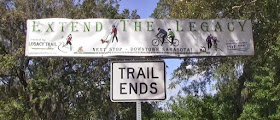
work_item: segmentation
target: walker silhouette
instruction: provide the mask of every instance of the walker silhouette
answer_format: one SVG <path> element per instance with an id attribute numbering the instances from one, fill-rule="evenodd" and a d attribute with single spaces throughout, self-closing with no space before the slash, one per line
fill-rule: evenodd
<path id="1" fill-rule="evenodd" d="M 106 39 L 103 39 L 99 40 L 103 43 L 101 44 L 105 43 L 109 43 L 111 40 L 113 43 L 115 38 L 118 43 L 117 32 L 117 27 L 120 21 L 115 21 L 113 25 L 112 26 L 112 30 L 106 35 L 105 36 L 107 37 L 103 37 Z M 109 36 L 110 39 L 108 39 Z"/>

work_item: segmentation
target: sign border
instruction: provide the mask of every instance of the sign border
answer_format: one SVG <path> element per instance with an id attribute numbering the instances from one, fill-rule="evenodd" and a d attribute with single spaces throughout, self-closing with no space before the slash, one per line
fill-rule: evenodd
<path id="1" fill-rule="evenodd" d="M 161 101 L 166 100 L 167 97 L 166 92 L 166 65 L 164 61 L 162 60 L 151 60 L 153 61 L 145 60 L 137 60 L 133 61 L 111 61 L 111 69 L 110 84 L 111 82 L 110 89 L 110 98 L 112 102 L 135 102 L 142 101 L 140 102 L 147 101 Z M 115 63 L 145 63 L 147 62 L 153 62 L 151 63 L 162 62 L 164 65 L 164 98 L 162 99 L 128 99 L 130 100 L 126 99 L 118 99 L 116 100 L 112 98 L 114 98 L 113 95 L 114 97 L 113 92 L 113 65 Z"/>

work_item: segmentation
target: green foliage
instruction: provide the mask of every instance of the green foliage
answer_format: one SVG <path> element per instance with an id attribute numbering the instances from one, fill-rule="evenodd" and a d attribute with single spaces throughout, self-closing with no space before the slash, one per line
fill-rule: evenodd
<path id="1" fill-rule="evenodd" d="M 5 0 L 0 2 L 0 71 L 0 119 L 24 120 L 37 119 L 47 119 L 60 120 L 71 119 L 75 120 L 88 119 L 135 119 L 135 103 L 112 103 L 109 94 L 110 81 L 109 66 L 109 61 L 105 59 L 59 58 L 29 58 L 24 56 L 25 40 L 26 36 L 26 19 L 55 18 L 70 18 L 79 19 L 94 18 L 98 17 L 103 18 L 128 18 L 135 19 L 139 18 L 136 9 L 124 17 L 125 12 L 118 14 L 118 1 L 114 0 L 86 0 L 82 1 L 72 0 L 37 0 L 33 1 L 27 0 Z M 148 119 L 153 116 L 152 105 L 149 103 L 144 103 L 145 108 L 143 112 L 143 118 Z"/>
<path id="2" fill-rule="evenodd" d="M 151 17 L 160 19 L 167 18 L 168 18 L 169 14 L 169 12 L 170 6 L 171 6 L 169 1 L 167 0 L 159 0 L 158 4 L 157 2 L 157 7 L 155 8 L 153 14 L 152 12 Z"/>
<path id="3" fill-rule="evenodd" d="M 175 119 L 173 120 L 182 119 L 192 120 L 209 119 L 214 119 L 214 117 L 215 117 L 213 113 L 214 109 L 213 98 L 206 96 L 202 99 L 193 96 L 189 96 L 187 97 L 177 97 L 176 100 L 171 103 L 168 104 L 169 108 L 170 106 L 170 111 L 163 112 L 161 111 L 156 112 L 155 117 L 152 119 Z"/>
<path id="4" fill-rule="evenodd" d="M 180 67 L 173 72 L 173 78 L 169 88 L 174 88 L 179 85 L 186 96 L 184 99 L 188 99 L 194 95 L 201 94 L 197 99 L 203 102 L 199 105 L 203 106 L 208 99 L 205 99 L 205 95 L 215 100 L 210 101 L 212 118 L 206 116 L 206 119 L 279 119 L 279 110 L 280 98 L 279 93 L 280 79 L 279 78 L 280 72 L 279 70 L 280 66 L 279 62 L 280 26 L 279 22 L 280 0 L 238 0 L 234 1 L 210 0 L 161 0 L 154 12 L 153 16 L 156 18 L 164 18 L 162 15 L 168 18 L 211 19 L 221 18 L 232 19 L 247 19 L 251 20 L 253 27 L 253 35 L 255 51 L 255 56 L 229 57 L 201 58 L 187 58 L 182 62 Z M 178 114 L 184 117 L 188 116 L 195 116 L 191 119 L 203 119 L 204 115 L 200 114 L 199 109 L 193 109 L 192 115 L 187 114 L 183 112 Z M 205 90 L 206 86 L 214 83 L 217 93 L 210 97 Z M 168 116 L 177 110 L 170 108 L 170 112 L 160 112 L 156 114 L 167 114 L 164 116 Z M 175 103 L 170 104 L 180 109 L 182 105 Z M 186 69 L 187 65 L 191 65 L 193 69 Z M 174 101 L 181 101 L 178 97 Z M 188 111 L 188 109 L 184 109 L 183 111 Z M 200 79 L 196 77 L 200 75 Z M 185 104 L 193 104 L 191 102 Z M 195 77 L 198 79 L 193 79 Z"/>

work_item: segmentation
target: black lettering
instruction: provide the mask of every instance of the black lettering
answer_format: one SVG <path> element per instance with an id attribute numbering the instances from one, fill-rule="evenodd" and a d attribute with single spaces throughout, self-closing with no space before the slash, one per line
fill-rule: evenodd
<path id="1" fill-rule="evenodd" d="M 148 88 L 148 86 L 144 83 L 140 83 L 140 94 L 145 94 L 147 92 Z M 143 88 L 143 84 L 145 86 L 145 90 L 143 91 L 142 92 Z"/>
<path id="2" fill-rule="evenodd" d="M 123 79 L 123 70 L 126 68 L 118 68 L 121 69 L 121 79 Z"/>
<path id="3" fill-rule="evenodd" d="M 127 79 L 129 79 L 129 75 L 130 73 L 133 79 L 134 79 L 134 74 L 133 76 L 134 70 L 133 68 L 127 68 Z M 133 71 L 130 71 L 131 70 Z"/>
<path id="4" fill-rule="evenodd" d="M 137 94 L 137 83 L 135 83 L 135 88 L 131 82 L 130 84 L 130 88 L 129 93 L 130 95 L 132 90 L 130 89 L 133 89 L 134 93 Z"/>
<path id="5" fill-rule="evenodd" d="M 122 85 L 126 85 L 128 83 L 120 83 L 120 94 L 126 94 L 128 93 L 121 91 L 124 89 L 126 88 L 122 87 Z"/>
<path id="6" fill-rule="evenodd" d="M 158 78 L 160 77 L 155 77 L 154 75 L 154 71 L 152 66 L 152 78 Z"/>
<path id="7" fill-rule="evenodd" d="M 147 77 L 149 80 L 149 67 L 147 67 Z"/>
<path id="8" fill-rule="evenodd" d="M 138 79 L 140 75 L 142 75 L 144 79 L 145 77 L 146 79 L 144 72 L 142 68 L 140 68 L 138 73 L 137 78 Z"/>
<path id="9" fill-rule="evenodd" d="M 150 91 L 150 93 L 155 94 L 157 93 L 157 88 L 152 85 L 156 85 L 154 86 L 158 85 L 154 82 L 153 81 L 150 85 L 151 88 L 154 89 L 154 93 L 153 91 Z"/>

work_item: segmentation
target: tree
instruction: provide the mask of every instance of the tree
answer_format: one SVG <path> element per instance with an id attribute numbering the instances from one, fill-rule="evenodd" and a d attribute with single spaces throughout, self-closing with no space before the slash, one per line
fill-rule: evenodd
<path id="1" fill-rule="evenodd" d="M 187 58 L 182 62 L 180 67 L 173 72 L 174 79 L 169 88 L 173 88 L 183 82 L 188 84 L 190 86 L 182 86 L 182 90 L 186 93 L 187 98 L 192 96 L 196 92 L 202 93 L 202 96 L 198 97 L 205 102 L 205 96 L 209 96 L 205 90 L 205 86 L 214 82 L 216 87 L 217 93 L 212 97 L 216 101 L 210 102 L 215 109 L 213 112 L 214 119 L 279 119 L 279 81 L 279 71 L 278 67 L 279 55 L 278 57 L 279 49 L 279 4 L 280 6 L 279 0 L 261 0 L 239 1 L 203 0 L 181 0 L 179 1 L 169 0 L 158 8 L 168 8 L 168 18 L 179 18 L 202 19 L 228 18 L 231 19 L 248 19 L 252 21 L 253 27 L 253 37 L 255 45 L 255 56 L 239 57 L 191 58 Z M 189 80 L 194 76 L 199 74 L 202 78 L 195 80 Z M 185 68 L 189 65 L 193 66 L 194 69 L 189 70 Z M 201 117 L 200 115 L 195 118 Z"/>
<path id="2" fill-rule="evenodd" d="M 169 16 L 168 12 L 170 8 L 171 5 L 169 1 L 167 0 L 159 0 L 158 4 L 157 2 L 157 7 L 155 8 L 153 14 L 152 12 L 151 17 L 160 19 L 164 18 L 168 18 Z"/>
<path id="3" fill-rule="evenodd" d="M 56 18 L 68 18 L 81 19 L 101 17 L 104 18 L 112 18 L 116 19 L 124 17 L 129 17 L 118 13 L 118 1 L 112 0 L 97 0 L 93 1 L 89 0 L 80 1 L 74 0 L 45 0 L 41 1 L 19 0 L 5 0 L 0 2 L 0 12 L 1 14 L 0 25 L 0 87 L 1 91 L 0 96 L 0 119 L 128 119 L 135 118 L 135 103 L 112 103 L 109 96 L 109 88 L 110 84 L 109 73 L 109 61 L 105 59 L 66 58 L 42 58 L 38 57 L 34 58 L 26 57 L 24 55 L 26 32 L 26 19 Z M 143 115 L 148 117 L 152 114 L 151 110 L 153 106 L 148 103 L 143 103 L 147 108 Z M 139 18 L 136 10 L 131 13 L 130 18 Z"/>

